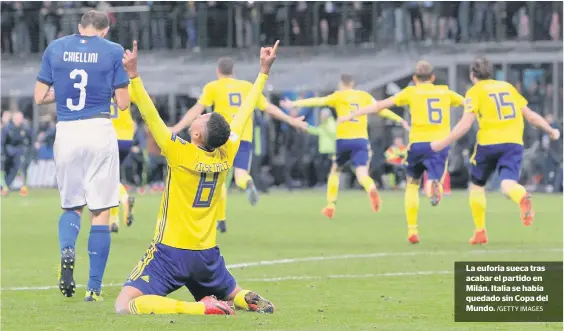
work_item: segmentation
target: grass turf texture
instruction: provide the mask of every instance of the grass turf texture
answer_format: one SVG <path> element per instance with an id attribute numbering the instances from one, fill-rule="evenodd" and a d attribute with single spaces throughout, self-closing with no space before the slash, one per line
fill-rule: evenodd
<path id="1" fill-rule="evenodd" d="M 275 303 L 277 312 L 270 316 L 239 312 L 235 317 L 207 316 L 116 316 L 113 304 L 123 282 L 144 253 L 152 238 L 161 195 L 138 196 L 136 206 L 136 221 L 132 229 L 121 225 L 119 234 L 112 236 L 112 246 L 104 282 L 116 285 L 103 288 L 105 301 L 100 303 L 83 303 L 84 288 L 78 289 L 74 298 L 64 298 L 56 288 L 56 268 L 59 262 L 57 231 L 57 221 L 60 213 L 58 196 L 55 191 L 32 190 L 26 199 L 14 194 L 2 200 L 2 320 L 2 330 L 58 330 L 63 331 L 120 330 L 394 330 L 562 330 L 562 323 L 517 324 L 513 323 L 453 323 L 453 275 L 453 261 L 489 260 L 493 261 L 562 260 L 562 196 L 535 194 L 536 222 L 528 229 L 521 224 L 516 206 L 498 193 L 488 194 L 487 225 L 490 243 L 483 247 L 470 247 L 468 241 L 473 228 L 466 192 L 459 192 L 443 199 L 437 208 L 432 208 L 427 200 L 422 198 L 420 210 L 420 245 L 408 245 L 403 208 L 403 193 L 383 192 L 383 209 L 377 215 L 371 212 L 365 194 L 359 191 L 341 192 L 335 218 L 330 221 L 321 216 L 325 193 L 321 191 L 294 192 L 276 192 L 263 196 L 258 206 L 251 207 L 242 193 L 231 194 L 228 203 L 228 234 L 218 234 L 218 240 L 227 264 L 324 256 L 363 255 L 233 268 L 232 273 L 243 287 L 257 291 Z M 88 271 L 87 239 L 89 230 L 88 217 L 84 217 L 77 247 L 76 282 L 86 284 Z M 187 289 L 179 289 L 172 297 L 192 300 Z M 53 286 L 50 290 L 11 290 L 7 288 Z"/>

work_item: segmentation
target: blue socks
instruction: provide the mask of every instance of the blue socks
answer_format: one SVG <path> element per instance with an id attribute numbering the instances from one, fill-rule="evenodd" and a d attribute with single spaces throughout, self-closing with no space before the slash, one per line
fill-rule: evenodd
<path id="1" fill-rule="evenodd" d="M 77 212 L 73 211 L 64 211 L 59 220 L 58 229 L 58 234 L 61 252 L 66 248 L 72 248 L 74 251 L 77 238 L 80 230 L 81 222 L 80 216 Z"/>
<path id="2" fill-rule="evenodd" d="M 88 249 L 90 264 L 89 279 L 87 287 L 87 290 L 99 293 L 101 289 L 102 280 L 109 254 L 111 239 L 109 226 L 105 225 L 92 225 L 91 228 L 88 243 Z"/>

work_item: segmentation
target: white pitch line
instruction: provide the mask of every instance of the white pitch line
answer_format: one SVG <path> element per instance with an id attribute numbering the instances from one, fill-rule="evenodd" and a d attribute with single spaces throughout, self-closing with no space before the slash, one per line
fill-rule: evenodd
<path id="1" fill-rule="evenodd" d="M 546 248 L 548 249 L 528 250 L 517 250 L 513 249 L 499 250 L 477 250 L 465 252 L 455 251 L 423 251 L 401 252 L 385 252 L 365 254 L 353 254 L 326 256 L 319 256 L 288 259 L 268 260 L 227 265 L 227 269 L 242 269 L 250 267 L 255 267 L 318 261 L 325 261 L 347 259 L 357 259 L 378 258 L 399 256 L 436 255 L 461 254 L 477 255 L 486 254 L 494 254 L 530 252 L 564 252 L 563 248 Z M 362 278 L 407 276 L 445 274 L 450 273 L 449 271 L 421 271 L 419 272 L 405 272 L 376 274 L 354 275 L 350 274 L 340 275 L 312 276 L 292 276 L 273 278 L 261 278 L 241 279 L 242 282 L 271 282 L 293 280 L 339 279 L 340 278 Z M 36 286 L 34 287 L 10 287 L 0 288 L 0 291 L 24 291 L 57 289 L 59 286 Z M 112 283 L 102 285 L 105 287 L 121 287 L 124 283 Z M 84 288 L 86 285 L 77 285 L 77 288 Z"/>

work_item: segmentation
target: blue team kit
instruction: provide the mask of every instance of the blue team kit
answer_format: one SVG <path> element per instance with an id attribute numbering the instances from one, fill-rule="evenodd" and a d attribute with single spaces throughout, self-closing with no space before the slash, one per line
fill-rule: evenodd
<path id="1" fill-rule="evenodd" d="M 363 138 L 357 139 L 337 139 L 336 144 L 336 153 L 335 160 L 338 167 L 342 167 L 349 163 L 351 163 L 353 167 L 363 166 L 367 166 L 369 162 L 370 158 L 370 152 L 369 143 L 367 139 Z"/>
<path id="2" fill-rule="evenodd" d="M 116 89 L 126 87 L 129 83 L 129 78 L 123 67 L 122 62 L 124 51 L 120 45 L 97 36 L 83 36 L 75 34 L 55 40 L 45 50 L 37 80 L 43 83 L 54 87 L 57 109 L 57 121 L 70 121 L 102 117 L 109 118 L 111 97 Z"/>
<path id="3" fill-rule="evenodd" d="M 432 150 L 429 142 L 418 142 L 410 145 L 407 153 L 406 162 L 407 173 L 409 177 L 416 179 L 420 179 L 425 171 L 427 171 L 428 179 L 431 180 L 441 180 L 445 173 L 449 150 L 451 148 L 446 148 L 439 152 L 435 152 Z"/>
<path id="4" fill-rule="evenodd" d="M 520 144 L 508 143 L 503 144 L 485 145 L 477 145 L 474 155 L 472 159 L 471 180 L 475 185 L 484 186 L 489 178 L 497 168 L 500 180 L 519 180 L 521 163 L 523 154 L 524 147 Z"/>
<path id="5" fill-rule="evenodd" d="M 226 268 L 224 260 L 218 247 L 202 250 L 191 250 L 176 248 L 158 243 L 150 246 L 145 255 L 133 271 L 124 285 L 136 288 L 146 295 L 153 295 L 166 296 L 184 286 L 190 291 L 196 301 L 201 300 L 204 296 L 215 295 L 218 299 L 226 298 L 236 287 L 236 281 Z"/>

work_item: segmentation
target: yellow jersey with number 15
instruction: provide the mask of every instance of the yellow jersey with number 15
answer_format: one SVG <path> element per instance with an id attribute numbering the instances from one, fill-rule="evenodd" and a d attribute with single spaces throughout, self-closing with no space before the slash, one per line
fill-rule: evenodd
<path id="1" fill-rule="evenodd" d="M 129 107 L 123 111 L 119 110 L 113 99 L 110 108 L 110 114 L 114 128 L 117 134 L 118 140 L 133 140 L 135 132 L 135 123 L 132 117 L 131 112 L 131 108 Z M 129 91 L 131 103 L 136 103 L 135 98 L 132 92 L 131 85 L 129 85 L 128 89 Z"/>
<path id="2" fill-rule="evenodd" d="M 478 120 L 479 128 L 477 135 L 477 143 L 480 145 L 487 145 L 507 143 L 523 144 L 523 137 L 524 125 L 522 109 L 528 104 L 527 100 L 518 92 L 514 86 L 507 82 L 494 80 L 483 80 L 471 87 L 466 94 L 465 105 L 465 112 L 471 112 L 475 114 Z"/>
<path id="3" fill-rule="evenodd" d="M 214 106 L 214 111 L 222 115 L 230 123 L 242 104 L 254 84 L 247 81 L 230 78 L 221 78 L 205 85 L 202 94 L 197 103 L 207 107 Z M 244 130 L 241 140 L 251 142 L 253 135 L 253 125 L 251 119 Z M 261 94 L 255 108 L 262 110 L 266 109 L 268 102 L 263 94 Z"/>
<path id="4" fill-rule="evenodd" d="M 205 250 L 216 246 L 216 214 L 221 191 L 228 171 L 232 166 L 240 144 L 240 138 L 249 120 L 266 81 L 267 75 L 259 74 L 255 83 L 242 103 L 240 109 L 231 122 L 231 135 L 226 144 L 215 150 L 207 151 L 193 144 L 187 142 L 172 134 L 160 117 L 150 98 L 146 92 L 140 78 L 136 78 L 131 81 L 132 90 L 137 100 L 139 109 L 142 116 L 168 164 L 168 175 L 166 181 L 166 188 L 162 198 L 153 243 L 159 243 L 175 248 L 195 250 Z"/>
<path id="5" fill-rule="evenodd" d="M 394 101 L 397 106 L 408 106 L 411 116 L 411 128 L 409 139 L 409 143 L 428 142 L 444 139 L 450 132 L 451 127 L 450 122 L 450 108 L 463 105 L 464 98 L 456 92 L 449 90 L 447 86 L 427 83 L 412 86 L 408 86 L 394 96 Z"/>

